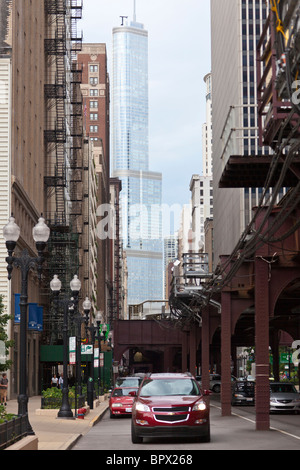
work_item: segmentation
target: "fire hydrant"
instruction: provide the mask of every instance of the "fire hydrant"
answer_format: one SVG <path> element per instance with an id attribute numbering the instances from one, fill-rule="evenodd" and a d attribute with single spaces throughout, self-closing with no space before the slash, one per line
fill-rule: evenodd
<path id="1" fill-rule="evenodd" d="M 84 419 L 85 414 L 87 410 L 85 408 L 81 408 L 79 409 L 78 410 L 78 419 Z"/>

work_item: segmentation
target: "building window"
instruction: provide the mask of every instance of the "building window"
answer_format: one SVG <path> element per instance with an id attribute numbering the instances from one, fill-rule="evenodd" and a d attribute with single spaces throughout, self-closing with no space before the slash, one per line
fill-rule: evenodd
<path id="1" fill-rule="evenodd" d="M 97 121 L 98 119 L 98 113 L 91 113 L 90 116 L 90 120 L 93 121 Z"/>
<path id="2" fill-rule="evenodd" d="M 91 89 L 90 92 L 90 96 L 98 96 L 98 89 Z"/>
<path id="3" fill-rule="evenodd" d="M 91 73 L 98 72 L 98 65 L 92 64 L 94 65 L 90 65 L 89 68 Z"/>
<path id="4" fill-rule="evenodd" d="M 93 109 L 97 109 L 98 107 L 98 101 L 90 101 L 90 108 Z"/>
<path id="5" fill-rule="evenodd" d="M 90 85 L 94 86 L 98 84 L 98 77 L 90 77 Z"/>
<path id="6" fill-rule="evenodd" d="M 98 126 L 96 125 L 91 125 L 90 128 L 90 132 L 94 133 L 98 132 Z"/>

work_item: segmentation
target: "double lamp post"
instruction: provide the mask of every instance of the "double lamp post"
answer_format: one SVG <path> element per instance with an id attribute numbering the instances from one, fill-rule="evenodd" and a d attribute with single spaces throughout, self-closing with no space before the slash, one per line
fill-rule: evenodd
<path id="1" fill-rule="evenodd" d="M 28 415 L 27 372 L 27 320 L 28 298 L 28 277 L 30 270 L 36 268 L 39 280 L 41 280 L 42 273 L 42 266 L 45 260 L 43 253 L 46 247 L 50 234 L 50 229 L 45 223 L 44 217 L 40 217 L 37 224 L 33 229 L 33 238 L 36 244 L 36 248 L 38 253 L 37 257 L 30 256 L 27 250 L 23 250 L 19 256 L 14 256 L 14 251 L 20 235 L 20 229 L 16 223 L 14 217 L 11 216 L 8 223 L 3 229 L 3 234 L 8 252 L 7 263 L 8 278 L 10 281 L 14 266 L 20 268 L 21 276 L 20 313 L 20 339 L 19 356 L 20 356 L 19 375 L 18 415 L 26 418 L 26 433 L 34 436 L 34 432 L 29 422 Z M 91 302 L 87 297 L 83 304 L 83 308 L 85 315 L 85 319 L 78 313 L 78 300 L 81 283 L 76 274 L 70 283 L 71 298 L 58 299 L 58 296 L 61 289 L 61 282 L 55 274 L 53 279 L 50 283 L 50 287 L 55 296 L 55 304 L 63 307 L 64 311 L 63 330 L 63 376 L 62 405 L 58 413 L 58 417 L 68 419 L 73 418 L 73 413 L 69 405 L 68 388 L 68 326 L 69 312 L 71 320 L 77 324 L 77 371 L 78 391 L 81 395 L 81 324 L 84 320 L 87 326 L 89 312 L 91 308 Z M 101 344 L 100 335 L 100 320 L 99 315 L 96 317 L 99 345 L 99 349 Z M 93 330 L 92 335 L 95 339 L 95 331 Z"/>
<path id="2" fill-rule="evenodd" d="M 42 266 L 45 259 L 43 253 L 46 247 L 50 234 L 50 229 L 45 223 L 44 217 L 40 217 L 37 224 L 33 229 L 33 238 L 36 244 L 38 255 L 37 257 L 30 256 L 27 250 L 23 250 L 19 257 L 14 256 L 14 251 L 20 235 L 20 229 L 16 223 L 13 215 L 9 220 L 8 224 L 3 229 L 3 235 L 5 240 L 8 253 L 8 257 L 6 258 L 8 275 L 8 279 L 11 280 L 11 275 L 14 267 L 20 268 L 21 276 L 20 313 L 20 338 L 19 355 L 20 359 L 19 370 L 19 384 L 18 407 L 18 415 L 26 418 L 26 431 L 28 435 L 34 435 L 34 432 L 29 422 L 28 415 L 27 377 L 27 318 L 28 296 L 28 276 L 31 269 L 36 268 L 38 274 L 39 280 L 41 280 L 42 270 Z"/>

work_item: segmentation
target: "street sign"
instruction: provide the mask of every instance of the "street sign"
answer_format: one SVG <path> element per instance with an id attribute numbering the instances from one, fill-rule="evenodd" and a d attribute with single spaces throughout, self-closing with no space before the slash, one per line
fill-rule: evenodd
<path id="1" fill-rule="evenodd" d="M 100 353 L 100 367 L 103 367 L 104 365 L 104 353 Z"/>
<path id="2" fill-rule="evenodd" d="M 76 337 L 70 337 L 69 340 L 69 364 L 71 365 L 75 365 L 76 363 Z"/>
<path id="3" fill-rule="evenodd" d="M 71 365 L 75 365 L 76 363 L 76 353 L 72 352 L 70 352 L 69 355 L 69 364 Z"/>
<path id="4" fill-rule="evenodd" d="M 283 364 L 287 364 L 292 363 L 292 355 L 289 353 L 281 353 L 280 356 L 280 363 Z"/>
<path id="5" fill-rule="evenodd" d="M 81 354 L 84 355 L 88 355 L 93 354 L 93 345 L 87 344 L 81 344 Z"/>

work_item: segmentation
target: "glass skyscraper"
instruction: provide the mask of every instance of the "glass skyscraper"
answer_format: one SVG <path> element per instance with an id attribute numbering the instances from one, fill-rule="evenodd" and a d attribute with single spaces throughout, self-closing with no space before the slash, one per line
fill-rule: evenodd
<path id="1" fill-rule="evenodd" d="M 161 205 L 162 207 L 162 174 L 149 171 L 148 112 L 148 33 L 142 24 L 137 23 L 134 14 L 134 20 L 129 25 L 122 22 L 122 26 L 113 29 L 112 117 L 112 166 L 113 176 L 118 178 L 122 181 L 121 202 L 122 226 L 122 237 L 127 257 L 128 277 L 128 305 L 137 304 L 150 300 L 161 300 L 163 296 L 163 250 Z"/>

